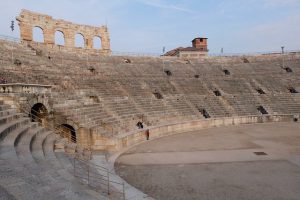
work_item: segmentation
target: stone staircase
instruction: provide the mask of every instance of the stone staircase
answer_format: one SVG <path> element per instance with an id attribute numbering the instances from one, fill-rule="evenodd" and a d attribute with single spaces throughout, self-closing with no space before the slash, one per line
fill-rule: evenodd
<path id="1" fill-rule="evenodd" d="M 37 199 L 70 199 L 74 200 L 89 199 L 94 200 L 111 199 L 119 199 L 114 196 L 109 196 L 105 193 L 105 189 L 101 192 L 97 192 L 93 190 L 79 179 L 74 177 L 72 173 L 72 166 L 70 163 L 70 157 L 63 152 L 56 153 L 54 148 L 56 143 L 62 140 L 58 135 L 40 126 L 35 122 L 31 122 L 31 119 L 27 117 L 6 105 L 1 100 L 0 105 L 0 171 L 0 199 L 24 199 L 28 200 Z"/>

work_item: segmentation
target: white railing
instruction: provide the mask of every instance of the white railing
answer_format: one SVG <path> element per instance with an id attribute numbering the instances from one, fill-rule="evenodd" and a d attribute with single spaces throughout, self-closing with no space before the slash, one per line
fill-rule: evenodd
<path id="1" fill-rule="evenodd" d="M 45 93 L 50 91 L 52 86 L 50 85 L 29 84 L 17 83 L 10 83 L 8 84 L 0 84 L 0 93 Z"/>

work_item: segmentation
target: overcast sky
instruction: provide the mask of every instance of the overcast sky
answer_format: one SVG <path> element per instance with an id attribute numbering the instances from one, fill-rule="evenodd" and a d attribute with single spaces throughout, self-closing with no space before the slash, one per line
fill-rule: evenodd
<path id="1" fill-rule="evenodd" d="M 219 53 L 222 47 L 226 53 L 230 53 L 268 51 L 278 51 L 282 45 L 288 50 L 300 50 L 300 0 L 190 0 L 0 0 L 1 4 L 0 30 L 0 34 L 5 35 L 11 35 L 9 27 L 11 22 L 19 13 L 22 8 L 50 15 L 57 19 L 63 19 L 77 23 L 98 26 L 107 24 L 108 26 L 111 38 L 111 46 L 113 51 L 130 52 L 134 52 L 161 53 L 164 45 L 167 50 L 181 46 L 185 47 L 191 45 L 191 41 L 194 37 L 203 36 L 208 37 L 209 47 L 211 53 Z M 17 26 L 13 36 L 19 37 L 19 31 Z"/>

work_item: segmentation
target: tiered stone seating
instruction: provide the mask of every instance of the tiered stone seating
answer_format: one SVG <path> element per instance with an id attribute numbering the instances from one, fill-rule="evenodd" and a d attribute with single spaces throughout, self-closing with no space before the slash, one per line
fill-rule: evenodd
<path id="1" fill-rule="evenodd" d="M 207 111 L 211 117 L 222 117 L 231 116 L 232 114 L 230 111 L 222 101 L 220 98 L 212 95 L 202 96 L 204 95 L 191 95 L 187 96 L 187 98 L 199 111 L 202 109 L 208 110 Z"/>
<path id="2" fill-rule="evenodd" d="M 227 94 L 237 94 L 252 93 L 252 91 L 249 86 L 244 79 L 224 79 L 222 80 L 215 80 L 215 82 L 219 89 L 220 89 Z"/>
<path id="3" fill-rule="evenodd" d="M 55 115 L 74 122 L 81 128 L 86 128 L 98 139 L 97 143 L 137 130 L 136 123 L 142 121 L 145 128 L 198 119 L 203 119 L 207 117 L 215 118 L 232 116 L 261 115 L 257 107 L 262 106 L 270 115 L 277 114 L 289 114 L 300 115 L 300 93 L 290 92 L 288 88 L 293 88 L 300 92 L 300 53 L 284 55 L 284 65 L 291 68 L 293 72 L 288 72 L 282 68 L 282 55 L 250 56 L 246 58 L 240 56 L 228 57 L 206 57 L 196 60 L 182 60 L 174 58 L 150 57 L 103 56 L 82 54 L 78 55 L 71 53 L 56 51 L 0 40 L 0 63 L 1 69 L 0 76 L 6 79 L 10 83 L 32 83 L 48 85 L 53 85 L 51 93 L 47 95 Z M 66 156 L 64 152 L 58 152 L 53 148 L 62 144 L 65 149 L 79 150 L 75 144 L 66 146 L 63 140 L 51 131 L 41 127 L 26 117 L 0 102 L 0 193 L 12 200 L 14 195 L 17 199 L 107 199 L 107 195 L 93 191 L 72 175 L 72 157 Z M 263 90 L 264 94 L 259 94 L 258 90 Z M 14 56 L 13 61 L 11 55 L 11 49 Z M 226 75 L 224 69 L 231 73 Z"/>
<path id="4" fill-rule="evenodd" d="M 94 199 L 107 199 L 103 193 L 99 193 L 92 190 L 87 186 L 79 182 L 70 172 L 71 168 L 62 166 L 56 157 L 54 151 L 54 143 L 60 139 L 56 134 L 41 127 L 36 123 L 31 122 L 31 120 L 8 106 L 0 102 L 0 164 L 1 166 L 0 171 L 1 177 L 0 181 L 1 193 L 1 199 L 22 199 L 26 200 L 39 199 Z"/>
<path id="5" fill-rule="evenodd" d="M 257 109 L 258 106 L 264 106 L 256 99 L 258 99 L 257 95 L 253 94 L 245 94 L 243 96 L 227 95 L 226 95 L 225 99 L 234 110 L 237 115 L 240 116 L 254 115 L 258 115 L 260 114 Z"/>
<path id="6" fill-rule="evenodd" d="M 17 66 L 11 62 L 11 42 L 1 41 L 1 50 L 0 62 L 3 67 L 0 76 L 8 78 L 9 82 L 19 82 L 55 85 L 52 94 L 54 112 L 72 120 L 81 126 L 95 130 L 99 130 L 101 134 L 108 136 L 112 133 L 117 134 L 137 129 L 136 123 L 142 120 L 148 126 L 195 119 L 203 117 L 198 109 L 206 109 L 211 117 L 222 117 L 239 115 L 260 115 L 256 106 L 263 106 L 271 114 L 297 114 L 299 99 L 296 94 L 290 94 L 288 88 L 292 87 L 299 90 L 300 84 L 299 78 L 300 74 L 300 54 L 292 54 L 284 55 L 285 66 L 292 68 L 293 72 L 288 74 L 282 67 L 282 55 L 271 55 L 220 57 L 204 57 L 198 60 L 183 60 L 171 58 L 130 57 L 120 56 L 77 55 L 72 53 L 52 51 L 41 47 L 31 47 L 20 44 L 14 44 L 14 56 L 22 62 L 21 66 Z M 162 95 L 162 99 L 155 98 L 154 93 Z M 259 95 L 257 89 L 263 90 L 266 94 Z M 229 71 L 231 75 L 224 75 L 225 68 Z M 215 96 L 214 91 L 220 92 L 222 96 Z M 36 54 L 41 50 L 42 54 Z M 170 73 L 166 74 L 167 69 Z"/>
<path id="7" fill-rule="evenodd" d="M 264 100 L 268 106 L 272 109 L 275 114 L 298 114 L 300 113 L 300 109 L 299 94 L 270 94 L 272 95 L 267 95 L 264 99 Z"/>

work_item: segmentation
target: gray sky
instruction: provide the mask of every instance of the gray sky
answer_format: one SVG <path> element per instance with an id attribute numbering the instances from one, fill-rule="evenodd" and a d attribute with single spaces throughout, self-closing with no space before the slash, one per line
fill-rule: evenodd
<path id="1" fill-rule="evenodd" d="M 134 52 L 161 53 L 163 46 L 168 50 L 181 46 L 191 46 L 191 41 L 194 37 L 203 36 L 208 37 L 209 47 L 211 53 L 219 53 L 223 46 L 225 52 L 230 53 L 268 51 L 279 51 L 281 46 L 285 46 L 287 50 L 300 50 L 300 0 L 213 0 L 209 1 L 193 0 L 114 0 L 107 1 L 101 0 L 7 0 L 0 0 L 1 4 L 0 34 L 5 35 L 12 35 L 9 28 L 11 20 L 17 16 L 22 8 L 50 15 L 57 19 L 59 18 L 71 21 L 75 23 L 86 24 L 97 26 L 107 24 L 111 35 L 111 45 L 113 51 L 130 52 Z M 14 33 L 14 37 L 19 37 L 18 26 Z"/>

